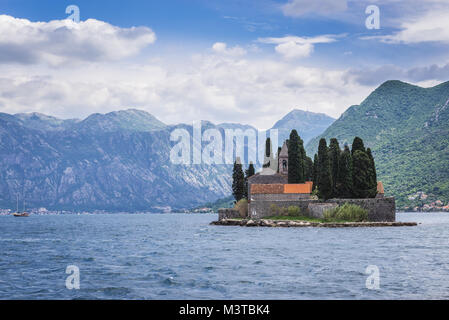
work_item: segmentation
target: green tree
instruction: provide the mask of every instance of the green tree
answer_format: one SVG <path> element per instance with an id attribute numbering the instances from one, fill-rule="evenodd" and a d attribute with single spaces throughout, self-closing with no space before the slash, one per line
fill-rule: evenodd
<path id="1" fill-rule="evenodd" d="M 314 189 L 317 186 L 318 182 L 318 169 L 319 171 L 318 165 L 319 167 L 318 160 L 318 155 L 316 154 L 314 155 L 313 166 L 313 180 L 312 180 L 314 184 Z"/>
<path id="2" fill-rule="evenodd" d="M 339 162 L 341 151 L 338 141 L 335 137 L 330 140 L 329 151 L 330 165 L 331 169 L 332 181 L 332 188 L 334 196 L 337 196 L 336 183 L 337 185 L 337 179 L 339 168 Z"/>
<path id="3" fill-rule="evenodd" d="M 352 144 L 351 155 L 353 156 L 355 152 L 355 151 L 359 150 L 363 152 L 366 152 L 364 145 L 364 143 L 362 139 L 358 137 L 355 137 Z"/>
<path id="4" fill-rule="evenodd" d="M 300 167 L 302 179 L 301 178 L 300 183 L 305 183 L 306 179 L 306 173 L 307 157 L 305 149 L 303 140 L 299 136 L 299 145 L 300 163 Z"/>
<path id="5" fill-rule="evenodd" d="M 244 198 L 249 199 L 248 194 L 248 179 L 255 174 L 255 170 L 254 166 L 252 162 L 251 161 L 247 170 L 245 170 L 245 183 L 244 194 Z"/>
<path id="6" fill-rule="evenodd" d="M 368 148 L 366 152 L 370 160 L 370 194 L 369 196 L 373 198 L 376 196 L 377 192 L 377 175 L 374 158 L 373 156 L 370 148 Z"/>
<path id="7" fill-rule="evenodd" d="M 300 138 L 296 130 L 292 130 L 288 142 L 288 183 L 300 183 L 304 182 L 303 156 L 300 147 Z"/>
<path id="8" fill-rule="evenodd" d="M 276 161 L 277 159 L 277 173 L 279 173 L 279 168 L 280 170 L 279 165 L 279 156 L 281 151 L 281 147 L 278 147 Z"/>
<path id="9" fill-rule="evenodd" d="M 373 195 L 371 193 L 372 184 L 371 177 L 372 179 L 371 166 L 372 166 L 371 161 L 367 153 L 360 150 L 356 150 L 352 156 L 353 168 L 353 195 L 357 198 L 367 198 Z"/>
<path id="10" fill-rule="evenodd" d="M 313 181 L 314 173 L 314 164 L 313 160 L 310 157 L 306 157 L 305 164 L 305 180 L 308 181 Z"/>
<path id="11" fill-rule="evenodd" d="M 270 167 L 271 163 L 272 155 L 272 149 L 271 140 L 269 136 L 266 140 L 265 151 L 265 157 L 264 161 L 263 168 L 267 168 Z M 266 161 L 268 162 L 265 162 Z"/>
<path id="12" fill-rule="evenodd" d="M 266 140 L 265 153 L 266 157 L 270 157 L 271 153 L 271 140 L 269 136 Z"/>
<path id="13" fill-rule="evenodd" d="M 232 178 L 233 176 L 233 181 L 232 185 L 233 195 L 235 199 L 237 202 L 243 198 L 244 198 L 246 192 L 248 191 L 245 191 L 245 179 L 244 174 L 242 169 L 242 165 L 239 158 L 238 157 L 234 163 L 233 172 Z"/>
<path id="14" fill-rule="evenodd" d="M 255 173 L 255 169 L 253 163 L 254 162 L 250 162 L 249 166 L 246 173 L 248 178 L 254 175 Z"/>
<path id="15" fill-rule="evenodd" d="M 332 178 L 330 166 L 329 153 L 327 146 L 326 139 L 322 138 L 319 143 L 318 156 L 318 176 L 317 180 L 318 180 L 317 186 L 319 191 L 319 197 L 326 200 L 332 197 Z"/>
<path id="16" fill-rule="evenodd" d="M 337 197 L 342 198 L 353 198 L 353 175 L 352 177 L 353 170 L 351 152 L 348 146 L 346 144 L 344 150 L 340 156 L 339 163 L 339 167 L 336 186 Z"/>

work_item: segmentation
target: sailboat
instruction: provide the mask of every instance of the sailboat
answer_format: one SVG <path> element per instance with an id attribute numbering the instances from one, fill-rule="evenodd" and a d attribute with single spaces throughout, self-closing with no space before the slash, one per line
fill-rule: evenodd
<path id="1" fill-rule="evenodd" d="M 18 201 L 19 203 L 18 195 L 17 197 L 17 201 L 16 212 L 14 213 L 13 214 L 14 217 L 28 217 L 29 215 L 30 214 L 25 211 L 25 202 L 24 200 L 23 206 L 23 210 L 21 213 L 19 210 L 19 206 Z"/>

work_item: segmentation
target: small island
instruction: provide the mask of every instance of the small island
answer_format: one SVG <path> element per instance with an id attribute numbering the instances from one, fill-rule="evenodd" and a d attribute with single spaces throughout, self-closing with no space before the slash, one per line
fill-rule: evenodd
<path id="1" fill-rule="evenodd" d="M 218 209 L 218 220 L 211 223 L 215 225 L 278 227 L 365 227 L 394 226 L 417 226 L 416 222 L 396 222 L 396 206 L 394 197 L 386 197 L 382 182 L 377 181 L 375 162 L 370 148 L 365 148 L 363 140 L 356 136 L 350 149 L 347 144 L 342 151 L 336 138 L 331 139 L 329 148 L 324 138 L 320 140 L 318 152 L 313 160 L 306 155 L 302 140 L 294 129 L 289 137 L 277 151 L 276 158 L 273 153 L 270 138 L 266 140 L 264 163 L 261 172 L 256 173 L 252 162 L 244 174 L 239 157 L 234 163 L 232 188 L 235 201 L 234 208 Z"/>

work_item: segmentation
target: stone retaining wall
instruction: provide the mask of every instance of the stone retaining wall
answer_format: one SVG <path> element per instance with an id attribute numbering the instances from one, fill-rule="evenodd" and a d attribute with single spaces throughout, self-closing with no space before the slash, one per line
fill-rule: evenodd
<path id="1" fill-rule="evenodd" d="M 335 208 L 339 205 L 335 203 L 310 203 L 308 207 L 308 213 L 310 217 L 319 218 L 321 219 L 324 218 L 324 213 L 326 210 L 330 210 Z"/>
<path id="2" fill-rule="evenodd" d="M 271 211 L 271 206 L 275 205 L 280 208 L 287 208 L 290 206 L 295 206 L 299 207 L 301 211 L 304 215 L 308 215 L 308 207 L 310 203 L 318 202 L 318 200 L 314 200 L 310 199 L 304 200 L 299 199 L 297 200 L 259 200 L 251 201 L 249 205 L 249 209 L 248 213 L 250 218 L 255 219 L 260 219 L 265 217 L 274 216 L 277 214 Z"/>
<path id="3" fill-rule="evenodd" d="M 224 219 L 230 219 L 237 218 L 241 218 L 240 216 L 240 212 L 237 210 L 230 208 L 222 208 L 218 210 L 218 220 L 220 221 Z"/>
<path id="4" fill-rule="evenodd" d="M 395 197 L 385 197 L 383 198 L 357 199 L 332 199 L 325 202 L 328 203 L 336 203 L 340 205 L 347 203 L 355 204 L 367 210 L 368 212 L 368 221 L 395 221 L 396 214 Z"/>
<path id="5" fill-rule="evenodd" d="M 368 221 L 381 221 L 388 222 L 395 221 L 395 216 L 396 210 L 394 197 L 385 197 L 387 198 L 371 199 L 332 199 L 325 202 L 325 204 L 334 204 L 341 205 L 345 203 L 352 203 L 368 210 Z M 290 206 L 296 206 L 300 208 L 302 214 L 307 216 L 314 217 L 314 213 L 318 211 L 309 211 L 309 205 L 323 203 L 317 200 L 306 199 L 308 200 L 257 200 L 255 199 L 249 203 L 248 214 L 250 219 L 259 219 L 275 215 L 277 214 L 272 212 L 270 206 L 275 205 L 281 208 L 287 208 Z"/>

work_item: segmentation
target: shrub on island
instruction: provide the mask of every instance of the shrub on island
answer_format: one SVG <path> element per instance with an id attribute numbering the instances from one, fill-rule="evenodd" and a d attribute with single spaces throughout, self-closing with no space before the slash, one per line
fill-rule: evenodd
<path id="1" fill-rule="evenodd" d="M 301 211 L 299 207 L 297 206 L 289 206 L 287 210 L 288 214 L 288 216 L 301 216 Z"/>
<path id="2" fill-rule="evenodd" d="M 274 204 L 270 204 L 270 213 L 274 216 L 282 216 L 297 217 L 302 216 L 302 214 L 301 209 L 297 206 L 281 207 L 278 206 Z"/>
<path id="3" fill-rule="evenodd" d="M 242 218 L 246 218 L 248 215 L 248 203 L 247 199 L 244 198 L 240 200 L 235 204 L 234 209 L 237 209 L 235 210 L 239 211 L 241 219 Z"/>
<path id="4" fill-rule="evenodd" d="M 336 208 L 327 210 L 324 213 L 324 220 L 327 222 L 345 221 L 346 222 L 357 222 L 368 221 L 368 210 L 364 209 L 357 205 L 353 204 L 345 203 L 345 204 Z"/>

